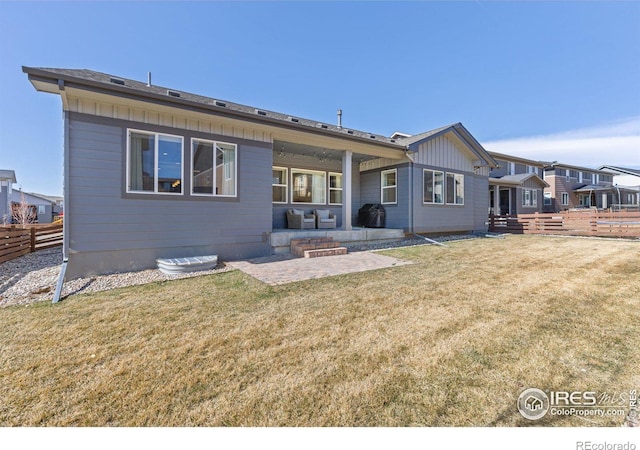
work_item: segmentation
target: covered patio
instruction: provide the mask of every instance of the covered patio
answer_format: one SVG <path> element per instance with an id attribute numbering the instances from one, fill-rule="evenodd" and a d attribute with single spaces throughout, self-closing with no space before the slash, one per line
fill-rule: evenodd
<path id="1" fill-rule="evenodd" d="M 310 133 L 294 133 L 289 131 L 282 139 L 274 139 L 273 143 L 272 212 L 274 233 L 290 232 L 297 233 L 304 230 L 291 230 L 287 221 L 286 211 L 293 209 L 303 210 L 305 214 L 311 214 L 316 210 L 328 210 L 336 219 L 335 228 L 329 231 L 352 231 L 357 224 L 357 212 L 364 204 L 361 200 L 360 163 L 380 158 L 402 162 L 405 158 L 405 150 L 403 146 L 395 144 L 395 140 L 376 135 L 370 135 L 369 142 L 353 139 L 351 130 L 343 129 L 346 138 L 321 136 Z M 325 234 L 328 230 L 316 230 L 316 233 Z M 305 229 L 304 232 L 315 231 Z"/>

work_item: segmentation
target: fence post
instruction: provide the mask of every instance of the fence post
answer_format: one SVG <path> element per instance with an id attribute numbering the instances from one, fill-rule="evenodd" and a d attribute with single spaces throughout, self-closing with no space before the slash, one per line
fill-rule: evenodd
<path id="1" fill-rule="evenodd" d="M 35 227 L 31 227 L 30 230 L 30 250 L 31 252 L 35 252 L 36 248 L 36 231 Z"/>

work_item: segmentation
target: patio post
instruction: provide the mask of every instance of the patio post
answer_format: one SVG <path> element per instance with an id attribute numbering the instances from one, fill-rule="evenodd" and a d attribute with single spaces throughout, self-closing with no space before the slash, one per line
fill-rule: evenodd
<path id="1" fill-rule="evenodd" d="M 352 150 L 347 150 L 343 152 L 342 161 L 343 187 L 342 204 L 342 228 L 347 231 L 352 230 L 352 222 L 351 218 L 352 206 Z"/>
<path id="2" fill-rule="evenodd" d="M 494 209 L 493 213 L 496 217 L 497 216 L 501 215 L 500 201 L 500 197 L 499 192 L 500 186 L 495 184 L 494 189 L 494 193 L 493 191 L 494 199 L 493 203 L 494 205 Z"/>

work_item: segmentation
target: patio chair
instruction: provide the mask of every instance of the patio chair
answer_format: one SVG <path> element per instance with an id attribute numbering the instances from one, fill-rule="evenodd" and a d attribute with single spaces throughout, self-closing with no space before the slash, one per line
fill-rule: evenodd
<path id="1" fill-rule="evenodd" d="M 316 225 L 316 217 L 312 214 L 304 214 L 303 210 L 294 209 L 290 209 L 286 211 L 287 223 L 288 229 L 315 229 Z"/>
<path id="2" fill-rule="evenodd" d="M 326 209 L 322 210 L 317 209 L 313 211 L 316 218 L 316 227 L 319 229 L 335 229 L 336 227 L 337 221 L 336 217 L 330 210 Z"/>

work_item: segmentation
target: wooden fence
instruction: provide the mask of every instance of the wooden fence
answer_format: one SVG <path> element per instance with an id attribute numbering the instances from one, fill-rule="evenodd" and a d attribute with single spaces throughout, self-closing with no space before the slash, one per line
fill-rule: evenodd
<path id="1" fill-rule="evenodd" d="M 0 226 L 0 263 L 5 262 L 34 251 L 62 245 L 63 239 L 63 223 L 55 224 L 19 225 Z"/>
<path id="2" fill-rule="evenodd" d="M 496 232 L 523 234 L 542 234 L 611 237 L 632 238 L 640 238 L 640 212 L 602 212 L 591 210 L 556 213 L 549 213 L 521 214 L 513 216 L 490 216 L 490 222 L 489 231 Z"/>

